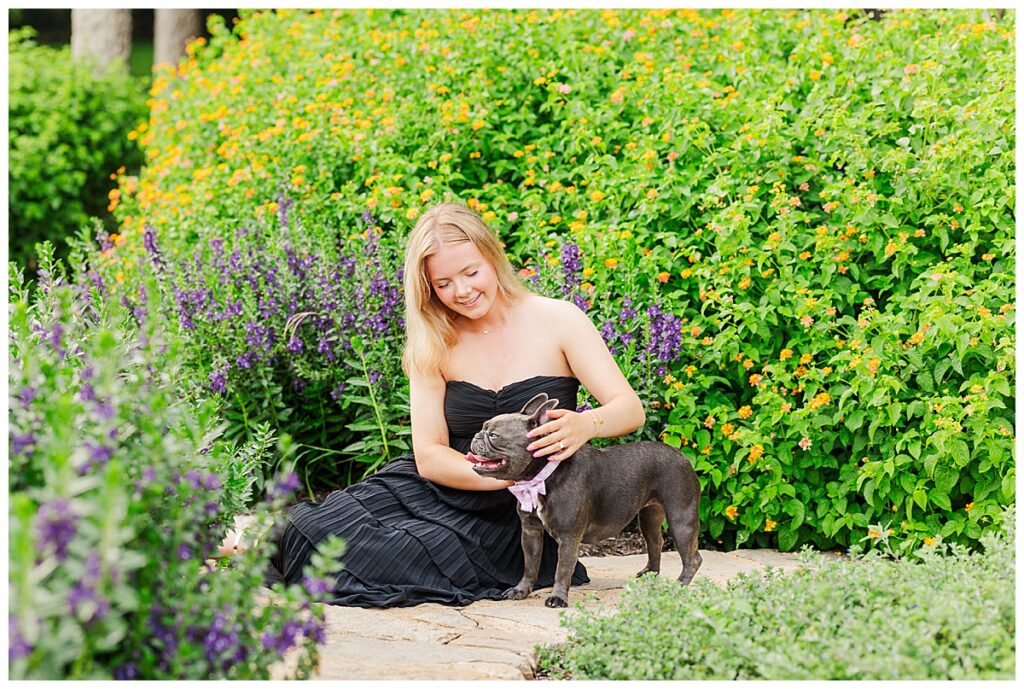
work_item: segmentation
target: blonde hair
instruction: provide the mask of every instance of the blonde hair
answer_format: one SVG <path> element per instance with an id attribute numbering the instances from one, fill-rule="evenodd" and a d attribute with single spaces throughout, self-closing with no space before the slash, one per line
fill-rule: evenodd
<path id="1" fill-rule="evenodd" d="M 439 300 L 430 283 L 426 268 L 426 259 L 440 250 L 443 246 L 471 242 L 494 268 L 497 277 L 498 295 L 508 303 L 513 303 L 531 293 L 520 281 L 508 260 L 496 235 L 477 214 L 465 206 L 455 203 L 442 203 L 432 208 L 421 216 L 407 239 L 404 269 L 404 282 L 406 313 L 406 342 L 402 358 L 403 371 L 409 376 L 414 372 L 424 375 L 437 374 L 445 350 L 453 345 L 457 339 L 455 328 L 456 314 Z"/>

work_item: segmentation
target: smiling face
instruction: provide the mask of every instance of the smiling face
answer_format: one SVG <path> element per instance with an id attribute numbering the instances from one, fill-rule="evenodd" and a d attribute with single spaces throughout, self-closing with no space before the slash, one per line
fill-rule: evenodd
<path id="1" fill-rule="evenodd" d="M 493 266 L 473 243 L 467 242 L 443 244 L 436 252 L 426 258 L 425 267 L 428 279 L 438 299 L 453 312 L 468 318 L 478 318 L 488 313 L 498 295 L 497 277 Z"/>

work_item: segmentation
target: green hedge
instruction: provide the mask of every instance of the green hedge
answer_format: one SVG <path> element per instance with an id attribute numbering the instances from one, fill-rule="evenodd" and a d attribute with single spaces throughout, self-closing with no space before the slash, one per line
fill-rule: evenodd
<path id="1" fill-rule="evenodd" d="M 72 61 L 70 47 L 55 48 L 34 43 L 34 31 L 28 27 L 9 33 L 9 107 L 8 118 L 9 144 L 9 257 L 35 271 L 34 244 L 49 239 L 57 249 L 58 256 L 67 256 L 66 233 L 73 233 L 92 216 L 102 217 L 111 225 L 112 202 L 121 193 L 113 179 L 115 174 L 138 170 L 144 160 L 139 145 L 125 137 L 147 114 L 144 80 L 113 73 L 96 77 L 88 61 Z"/>
<path id="2" fill-rule="evenodd" d="M 325 306 L 333 271 L 356 256 L 358 237 L 376 237 L 382 256 L 394 256 L 417 215 L 435 202 L 456 197 L 477 210 L 499 233 L 514 261 L 543 293 L 572 299 L 588 311 L 648 407 L 647 436 L 690 449 L 705 490 L 701 516 L 709 538 L 725 544 L 845 546 L 882 527 L 896 545 L 909 550 L 934 537 L 973 544 L 1013 500 L 1014 55 L 1012 11 L 997 21 L 976 10 L 887 11 L 878 22 L 856 12 L 792 10 L 306 11 L 246 12 L 232 29 L 213 21 L 209 44 L 199 41 L 177 71 L 154 80 L 151 120 L 138 129 L 149 163 L 139 177 L 122 177 L 119 245 L 96 256 L 96 269 L 110 285 L 134 283 L 148 234 L 165 260 L 164 294 L 184 293 L 183 260 L 286 245 L 269 251 L 282 274 L 312 271 L 311 290 L 272 284 L 281 311 L 261 324 L 275 333 L 256 369 L 236 367 L 266 282 L 244 288 L 208 274 L 191 288 L 207 317 L 242 310 L 211 325 L 218 335 L 196 337 L 195 376 L 212 380 L 237 418 L 242 405 L 275 412 L 279 428 L 293 433 L 321 475 L 356 477 L 339 458 L 373 463 L 402 446 L 404 380 L 377 376 L 395 370 L 402 337 L 395 329 L 375 339 L 376 377 L 351 353 L 364 328 Z M 371 285 L 378 269 L 362 257 L 351 280 Z M 260 379 L 311 393 L 306 397 L 251 388 Z"/>
<path id="3" fill-rule="evenodd" d="M 1015 609 L 1012 585 L 1015 569 L 1014 519 L 1012 510 L 1002 521 L 1007 531 L 983 536 L 984 553 L 969 553 L 963 548 L 927 545 L 908 559 L 887 559 L 876 552 L 837 561 L 812 552 L 802 557 L 803 568 L 787 574 L 770 567 L 765 575 L 739 574 L 723 588 L 700 576 L 685 590 L 670 578 L 648 576 L 628 583 L 619 606 L 612 613 L 582 609 L 565 621 L 571 632 L 565 644 L 541 649 L 541 665 L 553 678 L 583 680 L 1012 680 L 1015 675 Z"/>

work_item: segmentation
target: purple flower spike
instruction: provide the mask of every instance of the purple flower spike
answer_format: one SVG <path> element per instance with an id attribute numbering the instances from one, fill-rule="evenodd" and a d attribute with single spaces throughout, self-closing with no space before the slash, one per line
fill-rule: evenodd
<path id="1" fill-rule="evenodd" d="M 59 562 L 63 562 L 67 557 L 67 548 L 77 533 L 77 524 L 80 518 L 72 511 L 70 502 L 63 498 L 57 498 L 40 506 L 37 516 L 37 547 L 41 550 L 45 550 L 52 546 Z"/>

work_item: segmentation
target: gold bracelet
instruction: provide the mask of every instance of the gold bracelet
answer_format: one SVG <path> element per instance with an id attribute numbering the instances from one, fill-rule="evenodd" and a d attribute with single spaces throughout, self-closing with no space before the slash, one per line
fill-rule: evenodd
<path id="1" fill-rule="evenodd" d="M 593 414 L 593 418 L 595 425 L 595 437 L 599 437 L 605 421 L 601 418 L 596 409 L 591 409 Z"/>

